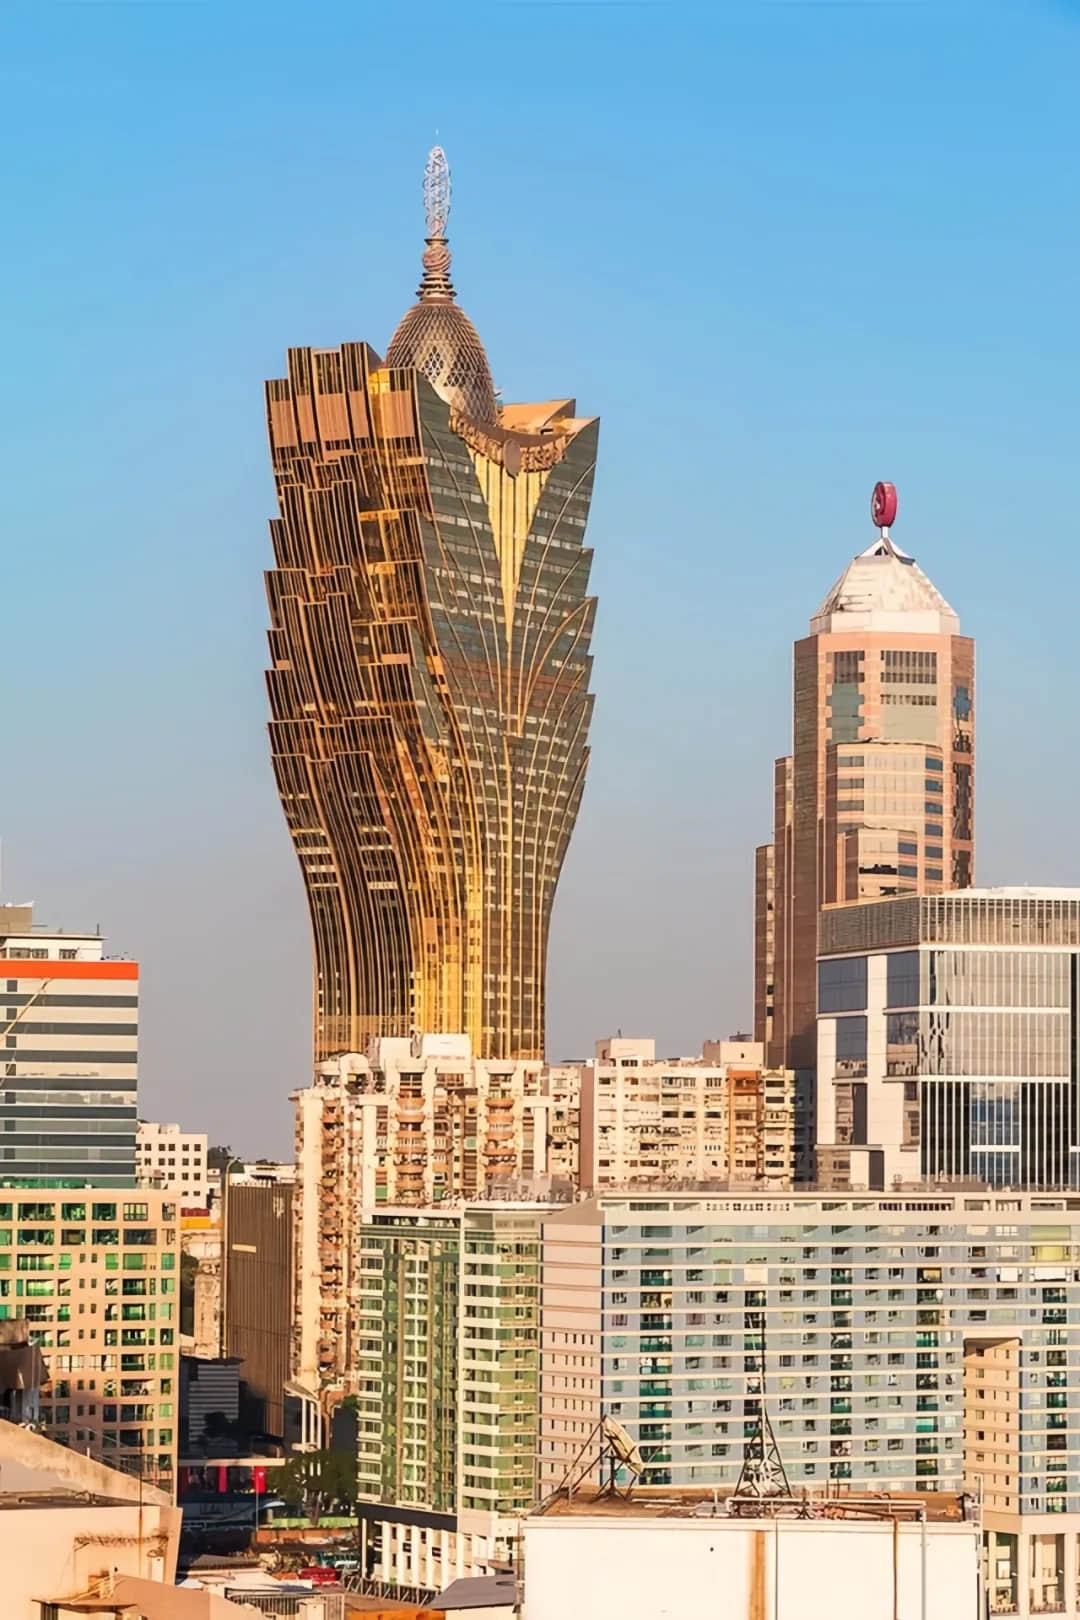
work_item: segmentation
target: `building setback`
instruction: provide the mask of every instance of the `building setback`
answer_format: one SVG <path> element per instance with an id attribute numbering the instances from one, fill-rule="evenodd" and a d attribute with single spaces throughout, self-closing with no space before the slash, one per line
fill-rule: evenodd
<path id="1" fill-rule="evenodd" d="M 589 646 L 596 603 L 587 591 L 592 553 L 583 545 L 596 457 L 597 422 L 578 416 L 570 398 L 520 405 L 497 402 L 483 345 L 455 299 L 446 234 L 450 182 L 442 152 L 435 150 L 426 182 L 427 238 L 420 294 L 392 337 L 385 361 L 366 344 L 289 351 L 288 376 L 267 384 L 267 412 L 279 514 L 271 526 L 276 568 L 269 574 L 271 749 L 281 800 L 307 889 L 315 943 L 315 1061 L 365 1049 L 372 1038 L 463 1032 L 478 1057 L 543 1058 L 547 936 L 551 904 L 583 789 L 591 711 Z"/>
<path id="2" fill-rule="evenodd" d="M 822 913 L 819 948 L 817 1163 L 822 1184 L 880 1189 L 925 1179 L 938 1184 L 956 1180 L 1035 1188 L 1080 1185 L 1080 890 L 1004 888 L 887 900 Z"/>
<path id="3" fill-rule="evenodd" d="M 974 643 L 961 635 L 957 616 L 912 558 L 895 545 L 888 531 L 897 506 L 893 487 L 878 484 L 872 509 L 879 537 L 848 566 L 810 622 L 810 634 L 794 647 L 792 753 L 776 762 L 774 777 L 774 835 L 757 853 L 755 877 L 755 1036 L 770 1043 L 766 1058 L 775 1066 L 793 1068 L 808 1102 L 816 1058 L 816 952 L 818 915 L 823 906 L 905 893 L 932 893 L 971 886 L 974 854 Z M 804 1179 L 813 1176 L 809 1159 L 799 1167 Z"/>
<path id="4" fill-rule="evenodd" d="M 3 1037 L 3 1089 L 0 1093 L 0 1185 L 36 1184 L 128 1188 L 135 1186 L 137 1098 L 138 964 L 105 958 L 101 935 L 64 933 L 34 925 L 30 906 L 1 906 L 0 911 L 0 1031 Z"/>

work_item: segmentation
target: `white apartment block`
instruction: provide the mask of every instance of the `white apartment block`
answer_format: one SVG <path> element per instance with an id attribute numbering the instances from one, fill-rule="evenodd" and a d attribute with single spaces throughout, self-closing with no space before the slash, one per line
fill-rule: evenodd
<path id="1" fill-rule="evenodd" d="M 137 1172 L 140 1185 L 170 1192 L 175 1195 L 183 1209 L 202 1210 L 208 1208 L 208 1182 L 207 1167 L 208 1139 L 205 1133 L 186 1133 L 175 1123 L 163 1124 L 139 1121 L 136 1142 Z"/>
<path id="2" fill-rule="evenodd" d="M 782 1189 L 792 1184 L 795 1133 L 793 1072 L 765 1068 L 761 1043 L 739 1040 L 707 1042 L 700 1058 L 657 1059 L 653 1039 L 618 1038 L 597 1042 L 593 1063 L 582 1066 L 580 1088 L 580 1184 L 585 1191 L 653 1182 L 692 1184 L 718 1181 Z"/>

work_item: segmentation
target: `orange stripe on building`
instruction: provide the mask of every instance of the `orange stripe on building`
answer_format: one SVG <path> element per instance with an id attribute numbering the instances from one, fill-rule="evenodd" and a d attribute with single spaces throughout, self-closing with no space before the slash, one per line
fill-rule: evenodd
<path id="1" fill-rule="evenodd" d="M 66 961 L 52 960 L 0 959 L 0 978 L 29 979 L 43 982 L 58 979 L 137 980 L 139 972 L 138 963 L 130 961 Z"/>

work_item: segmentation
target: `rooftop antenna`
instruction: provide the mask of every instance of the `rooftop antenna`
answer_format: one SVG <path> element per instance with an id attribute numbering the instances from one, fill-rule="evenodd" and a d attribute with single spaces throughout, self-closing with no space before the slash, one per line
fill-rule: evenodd
<path id="1" fill-rule="evenodd" d="M 429 152 L 425 168 L 424 185 L 424 202 L 427 238 L 445 239 L 451 203 L 451 183 L 449 167 L 445 152 L 440 146 L 436 145 Z"/>
<path id="2" fill-rule="evenodd" d="M 754 1431 L 745 1444 L 741 1471 L 730 1505 L 731 1512 L 749 1515 L 759 1511 L 762 1501 L 791 1500 L 792 1492 L 768 1414 L 766 1402 L 766 1362 L 765 1347 L 766 1317 L 763 1309 L 758 1316 L 760 1340 L 760 1368 L 758 1418 Z"/>

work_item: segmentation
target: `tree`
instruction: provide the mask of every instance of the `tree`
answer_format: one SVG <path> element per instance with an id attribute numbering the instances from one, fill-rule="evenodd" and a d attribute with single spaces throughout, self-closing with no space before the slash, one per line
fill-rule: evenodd
<path id="1" fill-rule="evenodd" d="M 189 1336 L 194 1335 L 194 1298 L 195 1278 L 199 1268 L 197 1259 L 186 1253 L 182 1253 L 180 1275 L 180 1333 Z"/>
<path id="2" fill-rule="evenodd" d="M 236 1161 L 238 1157 L 229 1145 L 215 1145 L 208 1148 L 207 1159 L 208 1169 L 221 1172 L 223 1176 L 230 1163 Z"/>
<path id="3" fill-rule="evenodd" d="M 317 1451 L 295 1454 L 275 1476 L 274 1485 L 284 1502 L 302 1508 L 304 1516 L 315 1526 L 329 1509 L 336 1505 L 351 1509 L 356 1500 L 356 1458 L 354 1453 L 342 1451 Z"/>

